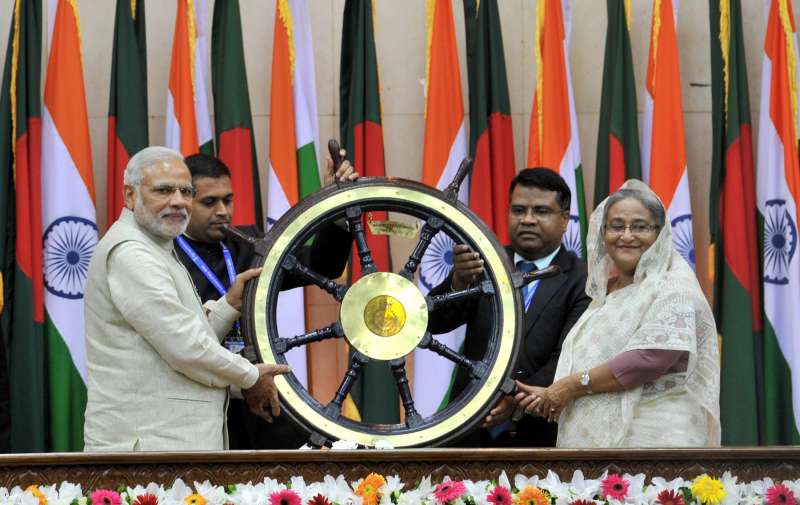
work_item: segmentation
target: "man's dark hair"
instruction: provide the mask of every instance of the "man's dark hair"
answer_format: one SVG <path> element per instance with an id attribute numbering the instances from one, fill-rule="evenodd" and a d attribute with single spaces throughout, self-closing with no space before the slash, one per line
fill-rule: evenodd
<path id="1" fill-rule="evenodd" d="M 224 177 L 231 177 L 230 169 L 219 159 L 213 156 L 201 153 L 197 153 L 186 157 L 184 161 L 189 169 L 193 180 L 205 177 L 216 179 Z"/>
<path id="2" fill-rule="evenodd" d="M 537 167 L 523 169 L 512 179 L 509 190 L 509 201 L 516 186 L 532 187 L 547 191 L 552 191 L 557 192 L 557 199 L 562 211 L 569 211 L 571 202 L 571 191 L 564 179 L 556 172 L 547 168 Z"/>

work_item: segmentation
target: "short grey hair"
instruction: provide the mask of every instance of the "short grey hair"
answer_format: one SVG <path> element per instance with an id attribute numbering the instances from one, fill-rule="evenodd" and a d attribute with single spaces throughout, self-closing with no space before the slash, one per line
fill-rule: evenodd
<path id="1" fill-rule="evenodd" d="M 136 153 L 129 161 L 126 166 L 124 173 L 124 185 L 136 188 L 141 185 L 144 178 L 144 169 L 152 166 L 160 162 L 176 160 L 183 162 L 184 159 L 181 153 L 169 148 L 161 146 L 151 146 L 143 149 Z"/>
<path id="2" fill-rule="evenodd" d="M 634 189 L 624 188 L 617 191 L 608 197 L 604 210 L 603 220 L 603 224 L 606 224 L 609 209 L 615 204 L 623 200 L 631 198 L 635 199 L 641 203 L 648 210 L 655 221 L 656 226 L 661 230 L 664 226 L 666 217 L 664 208 L 658 198 L 651 193 Z"/>

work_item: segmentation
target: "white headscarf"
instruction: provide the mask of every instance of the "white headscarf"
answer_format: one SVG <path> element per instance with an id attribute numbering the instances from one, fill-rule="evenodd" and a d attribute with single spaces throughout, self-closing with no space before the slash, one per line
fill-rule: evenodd
<path id="1" fill-rule="evenodd" d="M 581 397 L 562 412 L 559 421 L 559 445 L 606 447 L 623 446 L 636 409 L 643 402 L 675 395 L 687 395 L 701 407 L 707 418 L 696 423 L 705 440 L 714 445 L 719 445 L 719 357 L 715 324 L 711 310 L 691 268 L 673 247 L 671 227 L 667 219 L 654 243 L 643 253 L 636 268 L 633 283 L 609 295 L 607 291 L 609 279 L 614 263 L 606 251 L 602 229 L 607 199 L 596 208 L 591 217 L 587 238 L 588 254 L 588 275 L 586 292 L 594 301 L 565 338 L 556 373 L 556 379 L 600 365 L 622 352 L 640 349 L 662 349 L 688 351 L 689 359 L 685 375 L 669 374 L 651 383 L 616 393 L 597 394 Z M 621 188 L 639 192 L 661 203 L 655 194 L 641 181 L 629 180 Z M 670 444 L 680 445 L 680 433 Z M 669 422 L 665 418 L 665 432 L 669 430 Z"/>

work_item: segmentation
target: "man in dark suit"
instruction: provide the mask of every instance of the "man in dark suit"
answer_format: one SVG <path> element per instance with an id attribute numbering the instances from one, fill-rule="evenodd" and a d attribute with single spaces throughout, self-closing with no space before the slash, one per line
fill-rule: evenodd
<path id="1" fill-rule="evenodd" d="M 176 239 L 175 248 L 179 258 L 188 270 L 202 301 L 219 298 L 230 285 L 237 273 L 249 269 L 253 259 L 253 250 L 248 246 L 228 238 L 222 232 L 223 226 L 230 224 L 233 216 L 233 193 L 230 170 L 220 159 L 202 154 L 195 154 L 184 159 L 192 175 L 192 182 L 196 191 L 190 221 L 185 234 Z M 234 449 L 296 449 L 307 441 L 307 435 L 286 416 L 275 418 L 270 424 L 252 413 L 243 400 L 231 399 L 228 411 L 229 448 Z M 352 245 L 351 234 L 335 224 L 319 230 L 311 246 L 302 247 L 298 254 L 301 262 L 326 277 L 338 278 L 344 270 Z M 237 324 L 222 343 L 233 352 L 240 352 L 245 345 Z M 335 175 L 338 180 L 354 180 L 359 176 L 345 160 Z M 265 236 L 255 225 L 237 228 L 250 236 L 261 237 Z M 291 289 L 305 283 L 288 276 L 280 289 Z M 327 183 L 333 182 L 332 163 L 329 159 Z"/>
<path id="2" fill-rule="evenodd" d="M 587 274 L 585 263 L 561 244 L 568 225 L 571 194 L 566 182 L 554 171 L 542 167 L 522 170 L 512 181 L 509 192 L 508 228 L 511 244 L 506 247 L 509 257 L 519 270 L 529 271 L 544 268 L 552 264 L 560 267 L 560 273 L 554 277 L 532 283 L 522 291 L 525 307 L 523 340 L 513 378 L 528 384 L 546 387 L 552 382 L 564 338 L 592 300 L 584 293 Z M 545 419 L 526 416 L 515 423 L 511 421 L 513 411 L 512 396 L 504 397 L 490 412 L 479 431 L 467 435 L 461 444 L 469 446 L 548 447 L 555 445 L 557 430 L 556 423 L 548 423 Z M 481 299 L 447 306 L 433 313 L 428 326 L 432 333 L 448 332 L 463 324 L 467 324 L 463 355 L 474 360 L 481 360 L 485 354 L 492 316 L 488 299 Z M 466 289 L 483 273 L 483 259 L 464 244 L 454 247 L 454 272 L 429 294 L 433 295 Z M 458 369 L 451 397 L 460 393 L 471 379 L 463 369 Z"/>

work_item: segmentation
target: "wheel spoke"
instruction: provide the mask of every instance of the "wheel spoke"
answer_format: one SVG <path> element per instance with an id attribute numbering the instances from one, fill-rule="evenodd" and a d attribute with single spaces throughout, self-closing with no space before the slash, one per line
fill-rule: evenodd
<path id="1" fill-rule="evenodd" d="M 277 339 L 274 343 L 274 347 L 277 353 L 283 354 L 292 349 L 300 346 L 332 338 L 340 338 L 344 336 L 343 330 L 340 323 L 336 322 L 328 326 L 307 333 L 289 338 L 284 338 Z"/>
<path id="2" fill-rule="evenodd" d="M 300 277 L 312 283 L 332 295 L 338 301 L 342 301 L 347 290 L 347 286 L 337 283 L 331 279 L 310 269 L 304 265 L 293 255 L 288 255 L 284 260 L 282 264 L 283 269 L 292 274 Z"/>
<path id="3" fill-rule="evenodd" d="M 376 272 L 377 270 L 368 245 L 364 228 L 362 221 L 362 210 L 358 207 L 351 207 L 346 210 L 346 216 L 351 232 L 354 236 L 362 270 L 362 275 Z"/>
<path id="4" fill-rule="evenodd" d="M 438 309 L 449 304 L 463 301 L 474 298 L 493 295 L 495 291 L 492 281 L 486 280 L 481 282 L 476 286 L 462 290 L 429 297 L 430 303 L 431 311 Z"/>
<path id="5" fill-rule="evenodd" d="M 439 341 L 432 336 L 430 332 L 426 332 L 419 344 L 419 348 L 427 349 L 451 361 L 457 365 L 468 370 L 473 377 L 478 378 L 482 377 L 486 369 L 486 365 L 481 362 L 476 362 L 469 359 Z"/>
<path id="6" fill-rule="evenodd" d="M 444 224 L 443 220 L 437 217 L 433 216 L 424 224 L 420 232 L 420 238 L 400 274 L 408 279 L 412 279 L 426 251 L 436 234 L 440 231 Z"/>
<path id="7" fill-rule="evenodd" d="M 395 378 L 404 408 L 406 416 L 406 424 L 409 428 L 413 428 L 422 424 L 423 420 L 421 415 L 416 411 L 406 372 L 404 357 L 390 361 L 390 365 Z"/>
<path id="8" fill-rule="evenodd" d="M 350 366 L 347 371 L 331 403 L 325 407 L 324 412 L 328 417 L 334 419 L 340 417 L 342 404 L 352 388 L 356 380 L 359 376 L 364 366 L 369 362 L 368 358 L 359 352 L 355 352 L 352 357 Z"/>

